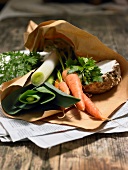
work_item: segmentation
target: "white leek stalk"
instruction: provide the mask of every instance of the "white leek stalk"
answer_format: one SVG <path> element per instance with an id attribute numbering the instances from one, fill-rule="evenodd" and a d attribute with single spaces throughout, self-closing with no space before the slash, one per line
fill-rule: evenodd
<path id="1" fill-rule="evenodd" d="M 52 51 L 49 55 L 48 53 L 48 57 L 47 55 L 42 65 L 32 74 L 31 79 L 31 83 L 36 86 L 39 86 L 44 83 L 51 74 L 55 68 L 59 60 L 58 56 L 57 55 L 56 51 Z"/>

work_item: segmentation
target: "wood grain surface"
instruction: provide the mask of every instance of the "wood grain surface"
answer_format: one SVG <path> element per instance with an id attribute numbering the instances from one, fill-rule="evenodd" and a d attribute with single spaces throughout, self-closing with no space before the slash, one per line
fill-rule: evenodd
<path id="1" fill-rule="evenodd" d="M 4 143 L 0 142 L 0 170 L 128 170 L 128 133 L 124 132 L 125 133 L 103 134 L 94 134 L 85 138 L 69 142 L 53 147 L 49 149 L 42 149 L 37 146 L 33 143 L 29 141 L 12 143 Z M 57 19 L 63 19 L 97 36 L 104 43 L 108 46 L 115 50 L 122 55 L 128 60 L 128 15 L 125 13 L 116 13 L 112 15 L 96 15 L 68 16 L 34 17 L 8 18 L 0 22 L 0 52 L 3 52 L 13 50 L 20 50 L 24 49 L 23 38 L 23 34 L 25 31 L 29 20 L 32 20 L 38 24 L 39 23 L 46 20 Z"/>

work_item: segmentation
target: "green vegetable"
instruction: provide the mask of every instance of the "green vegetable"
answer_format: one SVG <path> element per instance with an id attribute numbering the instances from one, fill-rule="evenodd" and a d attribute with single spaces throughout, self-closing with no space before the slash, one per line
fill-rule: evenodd
<path id="1" fill-rule="evenodd" d="M 53 92 L 54 92 L 54 93 L 56 96 L 53 102 L 55 104 L 61 107 L 65 107 L 63 108 L 69 107 L 74 104 L 78 102 L 79 101 L 81 100 L 77 98 L 76 98 L 71 95 L 69 95 L 56 88 L 56 87 L 52 85 L 47 82 L 44 83 L 44 84 L 47 88 Z"/>
<path id="2" fill-rule="evenodd" d="M 38 92 L 34 90 L 28 90 L 26 91 L 22 94 L 20 95 L 19 100 L 21 102 L 27 104 L 32 104 L 38 102 L 40 100 L 41 96 L 37 94 Z"/>
<path id="3" fill-rule="evenodd" d="M 2 83 L 10 80 L 19 76 L 23 76 L 24 75 L 33 69 L 34 69 L 40 66 L 41 64 L 41 57 L 39 53 L 35 52 L 31 52 L 28 54 L 23 53 L 25 52 L 15 51 L 11 51 L 9 52 L 1 53 L 0 56 L 0 84 L 2 84 Z"/>
<path id="4" fill-rule="evenodd" d="M 59 60 L 57 55 L 56 52 L 57 51 L 52 51 L 47 57 L 39 68 L 32 74 L 31 79 L 32 84 L 36 86 L 39 86 L 45 82 L 49 77 L 52 73 L 56 66 Z"/>
<path id="5" fill-rule="evenodd" d="M 40 104 L 43 104 L 53 100 L 56 96 L 55 95 L 55 94 L 46 87 L 45 86 L 41 86 L 41 87 L 36 88 L 37 92 L 42 94 L 40 102 Z"/>
<path id="6" fill-rule="evenodd" d="M 101 82 L 102 80 L 102 74 L 100 69 L 96 64 L 95 60 L 94 60 L 91 58 L 78 57 L 77 59 L 73 60 L 71 58 L 66 61 L 66 67 L 70 69 L 69 70 L 68 73 L 70 74 L 71 73 L 75 73 L 73 72 L 77 73 L 80 78 L 83 85 L 92 83 L 93 82 Z"/>
<path id="7" fill-rule="evenodd" d="M 54 83 L 55 79 L 54 81 L 55 77 L 55 74 L 53 72 L 48 78 L 46 81 L 51 84 L 55 84 Z"/>
<path id="8" fill-rule="evenodd" d="M 25 87 L 20 88 L 17 90 L 16 90 L 2 100 L 1 105 L 7 114 L 14 115 L 21 112 L 25 114 L 25 112 L 30 112 L 34 110 L 43 111 L 52 109 L 53 110 L 58 109 L 61 107 L 65 107 L 63 108 L 69 107 L 79 101 L 81 100 L 79 99 L 74 97 L 65 93 L 64 93 L 56 88 L 52 85 L 47 82 L 46 82 L 42 85 L 44 86 L 36 87 L 32 86 L 34 85 L 29 85 Z M 13 101 L 12 99 L 13 97 Z"/>

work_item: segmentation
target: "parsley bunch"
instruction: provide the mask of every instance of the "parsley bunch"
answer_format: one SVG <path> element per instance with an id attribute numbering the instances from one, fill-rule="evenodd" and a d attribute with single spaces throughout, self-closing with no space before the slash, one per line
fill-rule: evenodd
<path id="1" fill-rule="evenodd" d="M 33 69 L 37 68 L 41 63 L 41 57 L 39 53 L 35 52 L 31 52 L 28 54 L 23 53 L 25 52 L 15 51 L 11 51 L 9 52 L 1 53 L 0 56 L 0 84 L 2 84 L 2 83 L 10 80 L 19 76 L 23 76 L 24 75 Z"/>
<path id="2" fill-rule="evenodd" d="M 96 65 L 96 61 L 91 58 L 78 57 L 78 58 L 74 60 L 72 59 L 71 58 L 66 61 L 66 67 L 69 68 L 68 73 L 77 73 L 80 78 L 83 85 L 85 85 L 89 84 L 93 82 L 102 82 L 102 76 L 101 78 L 102 74 L 100 68 Z"/>

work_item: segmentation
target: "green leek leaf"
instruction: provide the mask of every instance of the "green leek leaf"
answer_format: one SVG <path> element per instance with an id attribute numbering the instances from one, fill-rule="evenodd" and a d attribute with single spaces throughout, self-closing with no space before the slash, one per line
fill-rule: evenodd
<path id="1" fill-rule="evenodd" d="M 81 100 L 79 99 L 67 94 L 56 88 L 52 85 L 47 82 L 45 82 L 44 85 L 48 88 L 55 93 L 56 96 L 53 102 L 55 102 L 53 103 L 59 106 L 64 107 L 64 108 L 69 107 L 74 104 L 78 102 L 79 101 Z"/>
<path id="2" fill-rule="evenodd" d="M 29 86 L 28 86 L 21 88 L 18 89 L 14 91 L 1 101 L 1 105 L 5 112 L 12 115 L 15 114 L 16 114 L 22 110 L 22 108 L 25 108 L 26 104 L 20 102 L 19 104 L 18 100 L 19 102 L 19 95 L 25 91 L 29 88 L 31 88 L 30 84 Z M 33 105 L 32 106 L 33 108 Z"/>
<path id="3" fill-rule="evenodd" d="M 53 109 L 51 110 L 61 107 L 69 107 L 79 101 L 81 99 L 74 98 L 73 96 L 69 95 L 68 95 L 57 89 L 52 85 L 47 82 L 45 82 L 43 86 L 37 87 L 32 86 L 34 85 L 29 85 L 25 87 L 20 88 L 12 92 L 12 93 L 2 100 L 1 104 L 6 113 L 12 115 L 19 113 L 25 114 L 27 112 L 31 113 L 32 111 L 37 109 L 38 110 L 40 109 L 43 113 L 43 111 Z"/>
<path id="4" fill-rule="evenodd" d="M 27 104 L 31 104 L 35 103 L 39 101 L 41 97 L 38 95 L 37 96 L 37 91 L 32 90 L 28 90 L 26 91 L 22 94 L 20 95 L 19 100 L 21 102 Z"/>
<path id="5" fill-rule="evenodd" d="M 47 87 L 42 86 L 41 87 L 37 87 L 36 90 L 41 93 L 43 93 L 40 103 L 41 104 L 47 103 L 48 102 L 54 99 L 55 98 L 55 94 L 46 88 Z"/>

